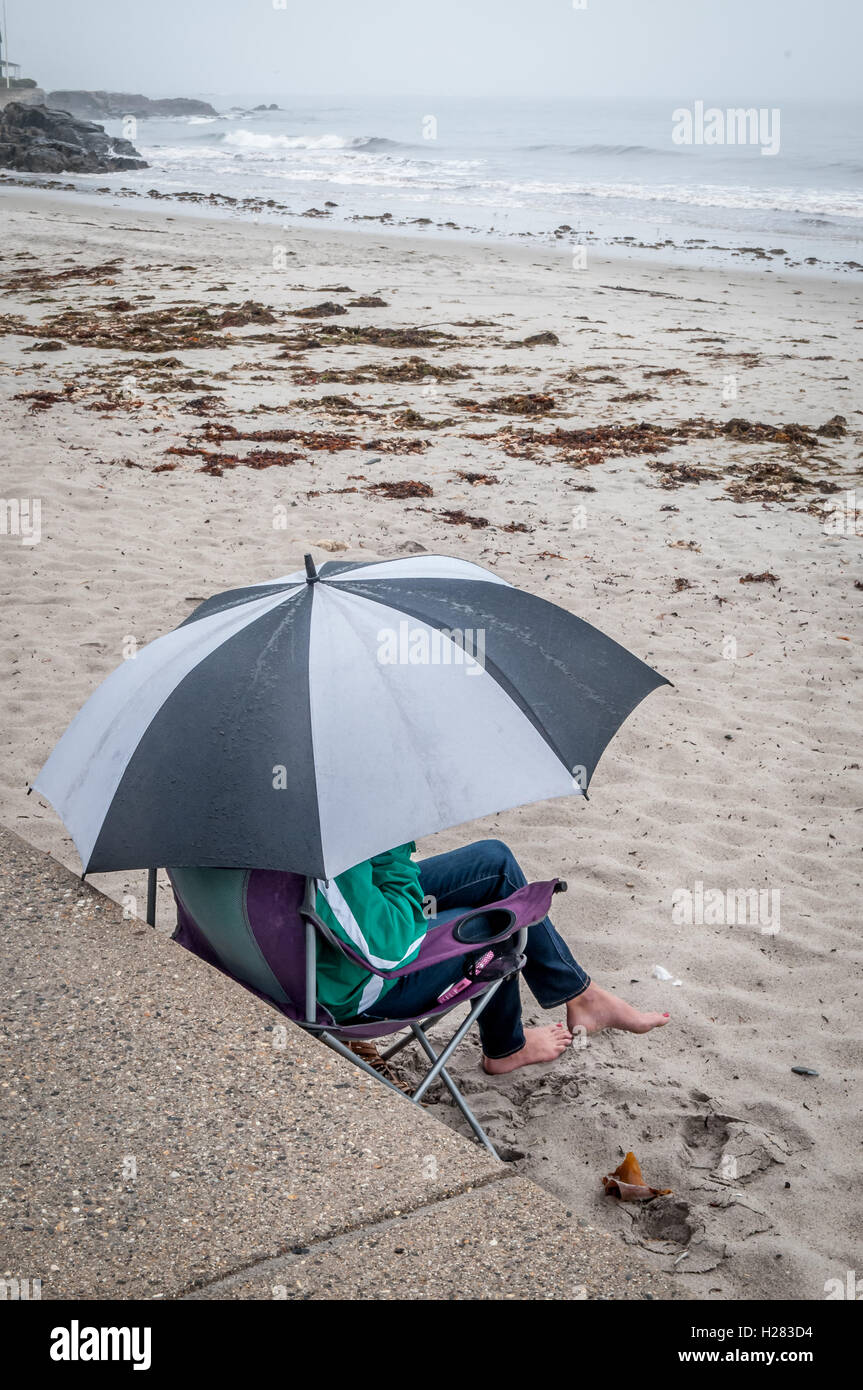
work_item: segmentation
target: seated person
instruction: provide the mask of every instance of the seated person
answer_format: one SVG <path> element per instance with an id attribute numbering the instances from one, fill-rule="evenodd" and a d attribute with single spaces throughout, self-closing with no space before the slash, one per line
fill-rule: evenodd
<path id="1" fill-rule="evenodd" d="M 374 857 L 324 883 L 319 881 L 316 911 L 334 933 L 380 969 L 395 969 L 409 963 L 418 954 L 429 923 L 423 912 L 424 899 L 433 898 L 438 921 L 504 899 L 527 882 L 511 851 L 498 840 L 486 840 L 415 863 L 411 857 L 416 845 L 409 843 Z M 590 1033 L 609 1027 L 642 1033 L 667 1023 L 669 1014 L 639 1011 L 591 982 L 547 917 L 528 930 L 523 975 L 530 990 L 544 1010 L 566 1004 L 566 1023 L 532 1028 L 522 1027 L 518 974 L 505 980 L 479 1017 L 484 1069 L 490 1073 L 508 1072 L 530 1064 L 555 1060 L 571 1042 L 573 1030 Z M 434 1008 L 443 992 L 464 977 L 465 958 L 449 959 L 393 981 L 371 974 L 325 941 L 318 940 L 318 998 L 338 1023 L 372 1022 L 384 1019 L 416 1018 Z"/>

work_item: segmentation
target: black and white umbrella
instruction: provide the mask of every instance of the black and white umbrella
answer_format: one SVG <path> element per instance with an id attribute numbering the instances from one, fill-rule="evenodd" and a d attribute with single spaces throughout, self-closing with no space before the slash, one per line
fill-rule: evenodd
<path id="1" fill-rule="evenodd" d="M 201 604 L 179 628 L 153 641 L 111 674 L 84 705 L 50 756 L 33 787 L 53 804 L 72 836 L 86 872 L 165 866 L 253 867 L 290 870 L 326 879 L 395 845 L 516 805 L 585 791 L 603 750 L 627 716 L 664 678 L 597 629 L 548 601 L 519 590 L 477 565 L 450 557 L 423 555 L 378 563 L 329 562 L 267 583 L 221 593 Z"/>

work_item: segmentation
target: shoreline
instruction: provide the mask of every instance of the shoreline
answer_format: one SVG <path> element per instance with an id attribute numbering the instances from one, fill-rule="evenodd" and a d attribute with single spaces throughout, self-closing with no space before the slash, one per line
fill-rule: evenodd
<path id="1" fill-rule="evenodd" d="M 860 487 L 859 314 L 852 279 L 593 259 L 576 275 L 549 248 L 378 236 L 310 221 L 291 231 L 284 268 L 274 265 L 272 226 L 96 201 L 72 221 L 69 198 L 3 188 L 2 423 L 15 445 L 3 461 L 3 497 L 42 499 L 39 543 L 0 537 L 13 582 L 0 624 L 0 651 L 11 673 L 0 794 L 0 820 L 81 872 L 55 813 L 24 790 L 69 719 L 133 641 L 140 645 L 181 622 L 204 595 L 298 569 L 306 549 L 318 560 L 443 551 L 469 557 L 593 622 L 675 682 L 632 715 L 597 768 L 589 804 L 545 802 L 437 835 L 419 847 L 424 856 L 485 835 L 509 841 L 529 876 L 569 879 L 555 922 L 592 976 L 641 1007 L 672 1010 L 672 1025 L 646 1040 L 605 1034 L 556 1065 L 492 1079 L 468 1047 L 457 1070 L 481 1121 L 527 1174 L 590 1220 L 637 1246 L 697 1298 L 822 1298 L 824 1281 L 854 1267 L 856 1202 L 847 1162 L 856 1142 L 860 1066 L 847 1045 L 856 1028 L 860 709 L 859 522 L 844 501 Z M 675 921 L 674 892 L 715 888 L 781 893 L 781 930 L 764 933 L 758 923 Z M 649 1182 L 674 1189 L 664 1205 L 629 1211 L 604 1197 L 599 1180 L 632 1147 Z M 143 911 L 143 875 L 107 875 L 97 886 Z M 160 885 L 159 928 L 171 930 L 170 894 Z M 548 1021 L 526 993 L 526 1022 Z"/>
<path id="2" fill-rule="evenodd" d="M 5 189 L 20 188 L 23 192 L 85 207 L 107 205 L 121 209 L 138 199 L 147 207 L 169 203 L 181 217 L 276 226 L 289 233 L 306 231 L 310 223 L 334 235 L 351 235 L 362 238 L 383 234 L 401 240 L 414 240 L 426 250 L 439 245 L 460 247 L 481 245 L 493 249 L 557 252 L 559 259 L 572 259 L 574 245 L 579 245 L 590 259 L 614 265 L 659 265 L 671 269 L 714 271 L 723 275 L 744 270 L 797 275 L 803 279 L 849 277 L 852 281 L 863 269 L 857 260 L 833 260 L 812 256 L 794 260 L 783 251 L 783 259 L 764 247 L 708 247 L 677 242 L 669 250 L 665 243 L 638 242 L 633 236 L 611 237 L 588 233 L 573 244 L 568 232 L 499 232 L 493 236 L 481 230 L 428 219 L 430 230 L 421 232 L 413 226 L 417 219 L 398 219 L 387 213 L 330 220 L 331 214 L 293 211 L 269 198 L 237 198 L 195 191 L 159 192 L 157 198 L 136 189 L 89 188 L 79 182 L 85 176 L 95 182 L 120 175 L 70 175 L 68 179 L 21 175 L 0 169 L 0 200 Z M 697 261 L 708 250 L 719 251 L 720 255 Z M 651 219 L 644 217 L 645 229 Z"/>

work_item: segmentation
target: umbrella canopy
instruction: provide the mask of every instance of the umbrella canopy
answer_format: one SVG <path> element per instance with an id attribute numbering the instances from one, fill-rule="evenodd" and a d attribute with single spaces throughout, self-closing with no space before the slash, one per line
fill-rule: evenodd
<path id="1" fill-rule="evenodd" d="M 664 678 L 595 628 L 551 603 L 517 589 L 475 564 L 448 557 L 425 555 L 377 563 L 329 562 L 264 584 L 228 591 L 203 602 L 180 627 L 154 641 L 114 671 L 85 704 L 51 754 L 33 787 L 59 811 L 88 872 L 163 866 L 250 867 L 290 870 L 326 879 L 394 845 L 513 806 L 585 791 L 602 752 L 625 718 Z"/>

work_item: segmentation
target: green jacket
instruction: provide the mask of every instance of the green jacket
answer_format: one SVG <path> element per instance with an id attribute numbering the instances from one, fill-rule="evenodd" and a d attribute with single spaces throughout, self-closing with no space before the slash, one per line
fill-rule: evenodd
<path id="1" fill-rule="evenodd" d="M 380 968 L 395 969 L 415 959 L 430 924 L 422 912 L 423 898 L 418 867 L 411 858 L 416 844 L 408 843 L 365 861 L 330 880 L 317 882 L 316 912 L 337 937 L 353 947 L 363 957 Z M 368 1009 L 376 1009 L 385 993 L 396 983 L 361 968 L 318 935 L 318 1001 L 331 1012 L 336 1022 L 345 1022 Z"/>

